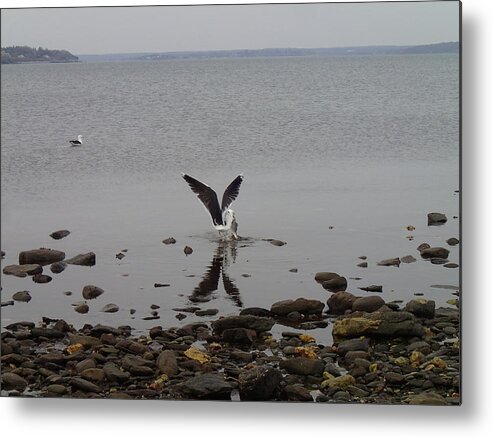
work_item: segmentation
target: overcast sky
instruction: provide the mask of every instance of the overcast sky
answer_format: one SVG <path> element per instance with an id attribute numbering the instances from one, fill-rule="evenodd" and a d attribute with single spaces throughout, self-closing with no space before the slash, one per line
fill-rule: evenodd
<path id="1" fill-rule="evenodd" d="M 455 1 L 393 2 L 359 3 L 231 5 L 163 6 L 71 8 L 2 9 L 1 20 L 1 46 L 19 45 L 40 46 L 52 49 L 66 49 L 76 55 L 89 54 L 256 48 L 281 47 L 330 47 L 372 45 L 410 45 L 459 40 L 459 3 Z M 7 2 L 1 1 L 0 6 L 5 7 Z M 75 3 L 61 2 L 68 5 Z"/>

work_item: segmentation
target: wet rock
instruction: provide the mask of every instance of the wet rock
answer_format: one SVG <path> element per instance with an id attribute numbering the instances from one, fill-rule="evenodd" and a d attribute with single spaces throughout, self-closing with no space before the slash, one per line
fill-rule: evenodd
<path id="1" fill-rule="evenodd" d="M 165 374 L 170 378 L 174 376 L 178 373 L 178 367 L 176 355 L 174 351 L 170 350 L 163 350 L 159 355 L 156 360 L 156 365 L 159 370 L 161 374 Z"/>
<path id="2" fill-rule="evenodd" d="M 83 372 L 84 370 L 94 368 L 96 367 L 96 363 L 94 359 L 92 358 L 87 358 L 75 364 L 75 370 L 79 373 Z"/>
<path id="3" fill-rule="evenodd" d="M 434 213 L 428 213 L 427 218 L 428 216 L 428 226 L 433 225 L 441 225 L 447 222 L 447 219 L 445 215 L 446 214 L 433 212 Z"/>
<path id="4" fill-rule="evenodd" d="M 21 265 L 10 265 L 3 268 L 3 273 L 7 275 L 13 275 L 19 277 L 25 277 L 28 275 L 33 275 L 41 273 L 43 270 L 42 266 L 38 264 L 25 264 Z"/>
<path id="5" fill-rule="evenodd" d="M 225 329 L 222 333 L 222 339 L 224 342 L 236 344 L 244 344 L 248 345 L 253 344 L 256 340 L 257 336 L 255 330 L 243 328 L 231 328 L 229 329 Z"/>
<path id="6" fill-rule="evenodd" d="M 365 338 L 355 338 L 353 339 L 345 340 L 338 343 L 336 351 L 340 355 L 345 356 L 348 352 L 353 351 L 363 351 L 367 352 L 369 349 L 369 339 Z"/>
<path id="7" fill-rule="evenodd" d="M 36 274 L 32 276 L 32 278 L 33 282 L 41 284 L 47 283 L 51 282 L 52 278 L 48 275 L 40 274 Z"/>
<path id="8" fill-rule="evenodd" d="M 354 301 L 352 308 L 353 311 L 361 311 L 370 313 L 375 311 L 384 305 L 385 305 L 385 301 L 379 296 L 368 296 L 364 297 L 358 298 Z"/>
<path id="9" fill-rule="evenodd" d="M 403 311 L 397 312 L 379 312 L 363 313 L 358 312 L 339 319 L 334 322 L 332 332 L 333 336 L 338 338 L 368 336 L 367 335 L 379 337 L 423 337 L 424 333 L 424 328 L 418 319 L 411 313 Z"/>
<path id="10" fill-rule="evenodd" d="M 97 383 L 101 383 L 105 378 L 105 373 L 103 369 L 97 368 L 88 368 L 90 369 L 86 369 L 80 373 L 80 376 L 85 379 L 92 382 Z"/>
<path id="11" fill-rule="evenodd" d="M 365 261 L 363 262 L 362 262 L 358 264 L 357 263 L 357 267 L 366 268 L 368 267 L 368 263 L 369 262 Z"/>
<path id="12" fill-rule="evenodd" d="M 356 296 L 348 292 L 344 291 L 341 291 L 334 294 L 327 300 L 327 304 L 329 308 L 329 314 L 344 314 L 347 310 L 351 310 L 354 302 L 357 298 Z"/>
<path id="13" fill-rule="evenodd" d="M 62 338 L 66 335 L 64 333 L 58 330 L 51 328 L 37 327 L 35 327 L 31 329 L 31 336 L 35 338 L 40 337 L 44 337 L 50 339 Z"/>
<path id="14" fill-rule="evenodd" d="M 122 259 L 125 257 L 125 254 L 124 254 L 120 252 L 121 253 L 119 253 L 115 255 L 117 259 L 121 260 Z"/>
<path id="15" fill-rule="evenodd" d="M 336 291 L 342 291 L 346 290 L 347 286 L 347 279 L 342 276 L 338 276 L 331 279 L 322 282 L 322 287 L 327 290 L 335 292 Z"/>
<path id="16" fill-rule="evenodd" d="M 87 285 L 83 287 L 82 294 L 83 298 L 88 300 L 97 298 L 99 296 L 104 293 L 104 290 L 99 287 L 92 285 Z"/>
<path id="17" fill-rule="evenodd" d="M 434 392 L 424 392 L 418 394 L 412 395 L 407 398 L 409 405 L 447 405 L 445 398 L 439 394 Z"/>
<path id="18" fill-rule="evenodd" d="M 99 387 L 95 384 L 82 378 L 78 377 L 74 377 L 69 380 L 69 381 L 72 386 L 77 389 L 86 392 L 96 393 L 100 393 L 102 391 L 100 387 Z"/>
<path id="19" fill-rule="evenodd" d="M 5 327 L 6 329 L 15 331 L 21 329 L 31 329 L 35 327 L 35 323 L 28 321 L 21 321 L 19 322 L 15 322 L 10 324 Z"/>
<path id="20" fill-rule="evenodd" d="M 398 257 L 396 258 L 386 259 L 381 261 L 376 264 L 379 266 L 395 266 L 399 267 L 401 261 Z"/>
<path id="21" fill-rule="evenodd" d="M 273 317 L 273 313 L 270 311 L 266 309 L 258 307 L 249 307 L 251 308 L 246 308 L 241 311 L 239 315 L 251 315 L 259 317 Z"/>
<path id="22" fill-rule="evenodd" d="M 29 302 L 32 298 L 29 292 L 30 291 L 19 291 L 15 293 L 14 293 L 12 297 L 13 300 L 16 301 L 25 302 Z"/>
<path id="23" fill-rule="evenodd" d="M 443 265 L 448 263 L 448 259 L 438 258 L 431 258 L 430 260 L 431 264 L 439 265 Z"/>
<path id="24" fill-rule="evenodd" d="M 319 376 L 323 374 L 324 368 L 324 362 L 319 359 L 311 359 L 303 357 L 294 357 L 296 358 L 291 358 L 280 361 L 279 366 L 282 369 L 291 374 L 304 375 L 310 375 Z"/>
<path id="25" fill-rule="evenodd" d="M 288 272 L 297 273 L 298 271 L 298 269 L 296 268 L 292 268 L 288 270 L 290 271 Z"/>
<path id="26" fill-rule="evenodd" d="M 46 392 L 57 396 L 62 396 L 68 393 L 68 388 L 60 384 L 50 384 L 45 388 Z"/>
<path id="27" fill-rule="evenodd" d="M 41 249 L 36 249 L 25 251 L 20 252 L 19 257 L 19 265 L 28 264 L 38 264 L 42 266 L 48 265 L 58 261 L 62 261 L 65 257 L 65 253 L 57 250 L 44 248 L 39 248 Z"/>
<path id="28" fill-rule="evenodd" d="M 284 393 L 288 400 L 302 402 L 313 402 L 313 399 L 310 393 L 306 388 L 301 385 L 297 384 L 287 385 L 284 389 Z"/>
<path id="29" fill-rule="evenodd" d="M 295 311 L 304 314 L 320 314 L 325 306 L 323 302 L 313 299 L 299 298 L 295 300 L 290 299 L 277 302 L 272 305 L 270 310 L 274 315 L 279 316 L 286 316 L 290 313 Z"/>
<path id="30" fill-rule="evenodd" d="M 191 254 L 192 252 L 193 254 L 193 249 L 191 247 L 187 246 L 185 246 L 184 251 L 185 255 L 187 256 Z"/>
<path id="31" fill-rule="evenodd" d="M 57 274 L 61 273 L 62 272 L 66 269 L 67 265 L 66 262 L 60 261 L 52 264 L 51 263 L 50 269 L 52 273 Z"/>
<path id="32" fill-rule="evenodd" d="M 176 243 L 176 239 L 174 237 L 171 237 L 167 238 L 161 241 L 163 242 L 163 243 L 167 245 L 174 244 Z"/>
<path id="33" fill-rule="evenodd" d="M 401 258 L 400 259 L 402 263 L 411 263 L 416 262 L 416 258 L 411 255 L 408 255 Z"/>
<path id="34" fill-rule="evenodd" d="M 1 377 L 1 383 L 2 389 L 9 390 L 17 390 L 23 392 L 29 383 L 22 377 L 12 372 L 2 372 Z"/>
<path id="35" fill-rule="evenodd" d="M 404 383 L 405 381 L 404 377 L 402 374 L 394 372 L 387 372 L 383 374 L 384 379 L 388 384 L 393 385 L 400 385 Z"/>
<path id="36" fill-rule="evenodd" d="M 219 311 L 218 309 L 214 309 L 210 308 L 212 309 L 198 310 L 195 313 L 196 316 L 212 316 L 216 315 Z"/>
<path id="37" fill-rule="evenodd" d="M 259 317 L 251 315 L 241 315 L 237 316 L 232 316 L 224 317 L 212 322 L 212 326 L 214 331 L 220 334 L 226 329 L 235 328 L 241 328 L 252 329 L 259 332 L 269 331 L 275 323 L 274 319 L 263 317 Z"/>
<path id="38" fill-rule="evenodd" d="M 170 285 L 171 284 L 159 283 L 154 283 L 154 287 L 156 288 L 163 287 L 169 287 Z"/>
<path id="39" fill-rule="evenodd" d="M 174 390 L 182 396 L 186 398 L 196 399 L 229 400 L 231 395 L 232 387 L 224 378 L 221 374 L 213 373 L 205 373 L 194 377 L 184 382 L 174 386 Z"/>
<path id="40" fill-rule="evenodd" d="M 78 334 L 75 334 L 70 336 L 70 344 L 78 344 L 78 343 L 82 345 L 84 349 L 89 349 L 102 344 L 99 338 L 98 338 L 91 336 L 82 335 Z"/>
<path id="41" fill-rule="evenodd" d="M 317 272 L 315 276 L 315 280 L 320 283 L 334 279 L 340 277 L 340 275 L 336 273 L 332 272 Z"/>
<path id="42" fill-rule="evenodd" d="M 119 311 L 119 309 L 118 305 L 112 303 L 108 303 L 99 311 L 109 313 L 114 313 Z"/>
<path id="43" fill-rule="evenodd" d="M 80 254 L 73 257 L 64 261 L 68 264 L 83 266 L 94 266 L 96 263 L 96 256 L 94 252 L 87 252 L 89 253 Z"/>
<path id="44" fill-rule="evenodd" d="M 277 246 L 283 246 L 287 244 L 286 242 L 279 240 L 274 239 L 269 241 L 270 243 L 271 244 Z"/>
<path id="45" fill-rule="evenodd" d="M 417 250 L 420 252 L 431 247 L 428 243 L 423 243 L 421 244 L 417 247 Z"/>
<path id="46" fill-rule="evenodd" d="M 86 303 L 78 305 L 74 308 L 75 310 L 75 311 L 81 314 L 85 314 L 88 313 L 89 309 L 89 307 Z"/>
<path id="47" fill-rule="evenodd" d="M 362 290 L 370 292 L 381 292 L 383 291 L 383 287 L 380 285 L 369 285 L 371 286 L 363 287 L 357 287 L 361 290 Z"/>
<path id="48" fill-rule="evenodd" d="M 14 305 L 14 301 L 12 300 L 8 300 L 10 301 L 2 301 L 1 303 L 1 307 L 12 306 Z"/>
<path id="49" fill-rule="evenodd" d="M 447 258 L 449 254 L 449 250 L 441 247 L 431 247 L 423 249 L 420 252 L 422 258 L 441 258 L 445 259 Z"/>
<path id="50" fill-rule="evenodd" d="M 260 366 L 242 371 L 239 375 L 239 390 L 241 401 L 265 401 L 271 399 L 276 391 L 278 390 L 282 377 L 281 372 L 275 368 L 264 366 Z"/>
<path id="51" fill-rule="evenodd" d="M 421 299 L 413 299 L 407 303 L 404 310 L 413 314 L 417 317 L 426 318 L 433 318 L 435 315 L 435 301 L 431 300 Z"/>
<path id="52" fill-rule="evenodd" d="M 124 339 L 116 343 L 115 347 L 119 349 L 137 354 L 143 354 L 147 349 L 145 345 L 136 341 L 128 339 Z"/>
<path id="53" fill-rule="evenodd" d="M 446 240 L 447 244 L 451 246 L 455 246 L 455 245 L 459 244 L 459 240 L 457 238 L 453 237 L 451 238 L 450 238 Z"/>
<path id="54" fill-rule="evenodd" d="M 458 264 L 454 263 L 447 263 L 443 265 L 443 267 L 448 268 L 458 268 L 459 266 Z"/>
<path id="55" fill-rule="evenodd" d="M 59 230 L 50 234 L 50 238 L 51 237 L 56 240 L 62 239 L 70 234 L 70 231 L 66 230 Z"/>

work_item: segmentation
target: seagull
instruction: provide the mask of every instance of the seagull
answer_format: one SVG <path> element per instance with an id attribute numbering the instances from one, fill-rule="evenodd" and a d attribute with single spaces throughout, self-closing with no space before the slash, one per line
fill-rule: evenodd
<path id="1" fill-rule="evenodd" d="M 69 143 L 73 146 L 77 146 L 82 145 L 82 135 L 78 135 L 78 139 L 76 140 L 70 140 Z"/>
<path id="2" fill-rule="evenodd" d="M 211 216 L 214 228 L 218 231 L 223 239 L 231 234 L 232 239 L 239 240 L 237 233 L 238 223 L 236 220 L 235 212 L 229 208 L 230 204 L 238 197 L 240 186 L 243 180 L 243 175 L 241 174 L 234 179 L 229 185 L 224 192 L 221 205 L 220 205 L 215 191 L 207 185 L 182 172 L 182 177 L 189 185 L 192 190 L 199 198 Z"/>

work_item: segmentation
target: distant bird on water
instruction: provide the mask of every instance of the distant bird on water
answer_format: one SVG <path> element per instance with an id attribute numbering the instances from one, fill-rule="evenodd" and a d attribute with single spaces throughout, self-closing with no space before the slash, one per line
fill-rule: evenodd
<path id="1" fill-rule="evenodd" d="M 78 135 L 78 136 L 77 140 L 70 140 L 69 143 L 73 146 L 77 146 L 82 145 L 82 135 Z"/>
<path id="2" fill-rule="evenodd" d="M 238 196 L 240 186 L 243 180 L 243 175 L 237 176 L 226 189 L 223 195 L 221 205 L 219 203 L 216 192 L 209 186 L 201 182 L 186 174 L 182 173 L 182 176 L 189 185 L 192 190 L 199 198 L 211 216 L 214 228 L 218 231 L 223 239 L 230 237 L 236 240 L 239 239 L 237 232 L 238 224 L 235 213 L 229 206 Z"/>

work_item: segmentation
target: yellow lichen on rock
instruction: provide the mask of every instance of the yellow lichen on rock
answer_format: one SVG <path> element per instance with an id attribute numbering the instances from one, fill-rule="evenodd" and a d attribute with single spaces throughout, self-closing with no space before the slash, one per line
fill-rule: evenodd
<path id="1" fill-rule="evenodd" d="M 206 354 L 198 349 L 193 347 L 188 348 L 184 353 L 185 356 L 202 364 L 208 363 L 210 361 L 210 357 Z"/>
<path id="2" fill-rule="evenodd" d="M 370 332 L 374 332 L 378 328 L 380 324 L 380 320 L 372 320 L 368 318 L 364 317 L 357 317 L 349 317 L 341 319 L 335 321 L 333 327 L 333 336 L 338 337 L 348 337 L 359 336 L 364 333 Z"/>

